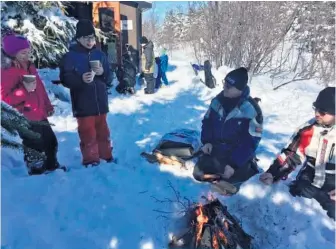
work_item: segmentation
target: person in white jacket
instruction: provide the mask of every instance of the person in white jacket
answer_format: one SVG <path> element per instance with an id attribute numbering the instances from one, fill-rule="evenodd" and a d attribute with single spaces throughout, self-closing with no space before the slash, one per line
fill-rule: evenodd
<path id="1" fill-rule="evenodd" d="M 291 183 L 289 192 L 294 196 L 304 197 L 317 200 L 330 218 L 335 219 L 335 149 L 335 140 L 336 136 L 335 125 L 335 87 L 328 87 L 321 91 L 313 105 L 315 113 L 315 118 L 309 121 L 299 128 L 294 134 L 289 143 L 281 152 L 266 172 L 260 176 L 260 180 L 267 185 L 277 182 L 282 179 L 286 179 L 289 174 L 296 169 L 296 166 L 303 165 L 297 176 L 295 181 Z"/>

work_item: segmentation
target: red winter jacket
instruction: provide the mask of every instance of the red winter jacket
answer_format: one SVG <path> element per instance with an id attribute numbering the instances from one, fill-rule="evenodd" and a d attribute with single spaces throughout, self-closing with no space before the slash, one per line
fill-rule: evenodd
<path id="1" fill-rule="evenodd" d="M 38 74 L 36 69 L 33 64 L 29 63 L 27 70 L 13 66 L 4 69 L 3 67 L 1 70 L 1 99 L 8 104 L 15 108 L 21 113 L 29 120 L 34 121 L 39 121 L 47 119 L 48 113 L 53 111 L 53 107 L 50 102 L 44 86 Z M 22 82 L 23 75 L 31 74 L 36 75 L 37 83 L 35 92 L 28 92 L 25 88 Z"/>

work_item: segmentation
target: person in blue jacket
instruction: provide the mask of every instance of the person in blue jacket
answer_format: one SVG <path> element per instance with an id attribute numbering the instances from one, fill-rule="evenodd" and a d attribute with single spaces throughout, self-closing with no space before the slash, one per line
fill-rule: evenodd
<path id="1" fill-rule="evenodd" d="M 161 77 L 162 80 L 165 86 L 168 86 L 168 80 L 166 76 L 166 74 L 168 67 L 168 58 L 167 51 L 164 47 L 161 52 L 160 61 Z"/>
<path id="2" fill-rule="evenodd" d="M 60 79 L 63 85 L 70 89 L 73 115 L 76 117 L 78 125 L 78 131 L 80 139 L 80 146 L 82 154 L 82 164 L 86 166 L 90 165 L 95 166 L 99 164 L 101 158 L 109 163 L 113 161 L 112 151 L 109 128 L 106 120 L 106 116 L 109 111 L 108 104 L 108 99 L 107 86 L 111 79 L 111 74 L 106 55 L 95 47 L 96 39 L 94 26 L 90 20 L 83 19 L 78 21 L 76 29 L 75 43 L 70 44 L 69 52 L 63 56 L 60 67 Z"/>
<path id="3" fill-rule="evenodd" d="M 241 183 L 245 181 L 258 172 L 256 164 L 254 162 L 255 152 L 261 139 L 263 118 L 261 110 L 256 100 L 250 97 L 250 90 L 247 85 L 248 81 L 248 73 L 246 68 L 241 67 L 228 73 L 223 81 L 224 86 L 224 90 L 212 100 L 209 108 L 204 117 L 202 123 L 201 140 L 203 144 L 202 150 L 203 154 L 196 164 L 193 173 L 196 180 L 203 181 L 215 181 L 222 180 L 234 184 L 239 187 Z"/>
<path id="4" fill-rule="evenodd" d="M 161 53 L 160 57 L 156 57 L 155 60 L 156 63 L 158 67 L 158 75 L 157 73 L 155 88 L 157 89 L 161 88 L 162 84 L 162 82 L 163 80 L 163 82 L 165 86 L 168 86 L 168 80 L 166 74 L 168 67 L 168 56 L 166 53 L 167 51 L 164 47 L 161 52 Z M 160 80 L 162 79 L 162 81 Z"/>

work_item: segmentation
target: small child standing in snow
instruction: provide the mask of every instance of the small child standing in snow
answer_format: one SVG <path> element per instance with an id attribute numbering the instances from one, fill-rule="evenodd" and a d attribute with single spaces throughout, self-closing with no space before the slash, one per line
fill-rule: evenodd
<path id="1" fill-rule="evenodd" d="M 78 131 L 80 139 L 80 146 L 82 154 L 82 164 L 85 166 L 91 165 L 96 167 L 100 162 L 100 158 L 111 163 L 113 160 L 110 133 L 106 118 L 107 114 L 109 110 L 108 105 L 108 99 L 107 86 L 111 79 L 111 75 L 107 59 L 104 53 L 95 47 L 96 39 L 94 26 L 90 20 L 79 20 L 76 27 L 76 43 L 71 46 L 68 53 L 63 57 L 60 69 L 60 77 L 64 86 L 70 89 L 72 104 L 73 114 L 77 119 L 78 127 Z"/>
<path id="2" fill-rule="evenodd" d="M 161 76 L 162 79 L 165 86 L 168 86 L 168 80 L 166 76 L 166 74 L 168 67 L 168 57 L 166 48 L 163 48 L 161 52 L 160 60 Z"/>
<path id="3" fill-rule="evenodd" d="M 2 41 L 3 49 L 3 56 L 8 58 L 2 58 L 2 62 L 9 62 L 1 65 L 1 99 L 16 109 L 26 117 L 29 121 L 43 121 L 43 124 L 38 122 L 31 125 L 31 130 L 41 135 L 40 139 L 28 139 L 22 136 L 22 142 L 24 146 L 24 158 L 30 175 L 39 174 L 59 168 L 60 166 L 57 160 L 57 152 L 58 144 L 57 139 L 51 127 L 48 122 L 47 118 L 53 115 L 54 111 L 47 94 L 44 85 L 41 80 L 34 65 L 29 61 L 30 49 L 30 42 L 24 37 L 13 34 L 9 34 L 4 37 Z M 46 158 L 37 158 L 33 156 L 28 148 L 30 148 L 45 154 Z"/>
<path id="4" fill-rule="evenodd" d="M 158 68 L 158 72 L 156 78 L 155 76 L 156 80 L 155 88 L 157 89 L 161 88 L 162 84 L 162 82 L 163 80 L 164 85 L 166 86 L 168 85 L 168 81 L 166 76 L 166 72 L 168 67 L 168 57 L 166 53 L 166 49 L 164 47 L 161 51 L 161 53 L 160 57 L 156 57 L 155 60 L 156 64 Z M 162 80 L 161 82 L 161 78 Z"/>

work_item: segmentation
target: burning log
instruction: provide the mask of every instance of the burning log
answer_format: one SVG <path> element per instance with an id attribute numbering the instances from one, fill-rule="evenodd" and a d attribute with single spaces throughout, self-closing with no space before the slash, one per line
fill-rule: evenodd
<path id="1" fill-rule="evenodd" d="M 161 165 L 171 165 L 176 166 L 181 168 L 185 168 L 185 162 L 183 159 L 173 156 L 166 156 L 161 153 L 162 152 L 156 151 L 154 153 L 150 153 L 142 152 L 141 155 L 142 157 L 146 158 L 147 161 L 151 163 L 157 163 Z"/>
<path id="2" fill-rule="evenodd" d="M 190 248 L 192 249 L 203 248 L 222 249 L 220 248 L 231 249 L 235 249 L 242 248 L 247 249 L 251 248 L 252 236 L 245 233 L 238 221 L 229 213 L 226 206 L 222 205 L 218 199 L 215 199 L 208 202 L 207 204 L 194 206 L 189 209 L 184 218 L 187 224 L 185 230 L 178 236 L 174 236 L 169 244 L 169 248 Z"/>
<path id="3" fill-rule="evenodd" d="M 222 231 L 218 231 L 218 237 L 222 244 L 226 247 L 228 245 L 228 241 L 226 237 Z"/>
<path id="4" fill-rule="evenodd" d="M 208 221 L 208 217 L 204 215 L 202 210 L 202 206 L 199 206 L 195 211 L 197 216 L 196 221 L 197 221 L 196 226 L 196 247 L 197 247 L 201 239 L 201 237 L 203 229 L 204 223 L 205 225 Z"/>
<path id="5" fill-rule="evenodd" d="M 217 235 L 216 230 L 212 235 L 212 248 L 217 249 L 219 249 L 219 243 L 217 239 Z"/>

